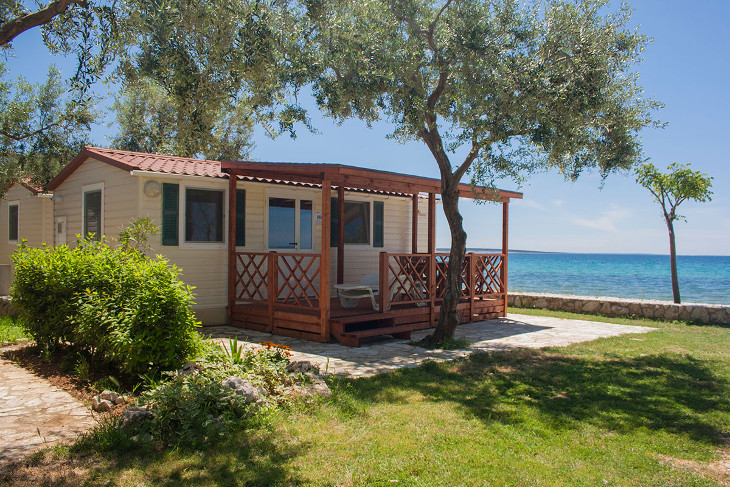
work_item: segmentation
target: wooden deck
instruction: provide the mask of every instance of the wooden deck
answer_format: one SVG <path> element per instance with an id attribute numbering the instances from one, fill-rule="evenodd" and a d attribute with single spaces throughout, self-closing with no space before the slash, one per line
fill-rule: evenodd
<path id="1" fill-rule="evenodd" d="M 435 305 L 433 316 L 430 306 L 420 306 L 411 303 L 398 305 L 394 303 L 388 311 L 380 312 L 373 310 L 368 299 L 363 299 L 357 308 L 342 308 L 339 299 L 333 297 L 330 301 L 330 333 L 332 338 L 347 346 L 359 347 L 362 339 L 375 336 L 390 335 L 396 338 L 408 339 L 412 331 L 435 327 L 441 305 Z M 234 306 L 232 325 L 280 335 L 321 341 L 320 309 L 298 309 L 294 311 L 291 306 L 281 303 L 274 304 L 273 323 L 269 317 L 269 304 L 251 303 Z M 491 319 L 505 315 L 504 300 L 500 297 L 475 299 L 473 304 L 468 300 L 462 299 L 458 307 L 462 323 Z"/>

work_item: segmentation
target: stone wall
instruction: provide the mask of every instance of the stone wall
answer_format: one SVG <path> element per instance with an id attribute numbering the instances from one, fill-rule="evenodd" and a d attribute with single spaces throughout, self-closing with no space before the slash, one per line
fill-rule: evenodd
<path id="1" fill-rule="evenodd" d="M 606 297 L 595 297 L 526 293 L 513 293 L 508 295 L 508 306 L 531 308 L 540 308 L 580 313 L 598 314 L 606 316 L 615 316 L 645 318 L 665 320 L 683 320 L 709 324 L 730 324 L 730 306 L 692 303 L 680 304 L 664 301 L 629 299 Z"/>

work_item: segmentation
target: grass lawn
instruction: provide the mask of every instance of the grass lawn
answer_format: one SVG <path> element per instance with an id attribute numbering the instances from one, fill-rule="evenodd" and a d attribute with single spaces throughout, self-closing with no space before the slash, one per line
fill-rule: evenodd
<path id="1" fill-rule="evenodd" d="M 27 336 L 19 325 L 15 323 L 12 318 L 6 316 L 4 317 L 0 317 L 0 346 L 11 344 L 19 341 L 28 339 Z"/>
<path id="2" fill-rule="evenodd" d="M 133 451 L 113 456 L 88 452 L 94 448 L 56 449 L 35 456 L 33 462 L 15 470 L 13 483 L 34 486 L 44 476 L 57 484 L 120 485 L 387 485 L 427 486 L 540 485 L 702 486 L 730 484 L 730 327 L 591 317 L 561 313 L 510 309 L 514 312 L 543 314 L 658 327 L 657 331 L 550 349 L 476 354 L 468 359 L 447 363 L 432 363 L 371 378 L 333 382 L 334 398 L 321 404 L 279 415 L 270 427 L 242 433 L 204 451 Z"/>

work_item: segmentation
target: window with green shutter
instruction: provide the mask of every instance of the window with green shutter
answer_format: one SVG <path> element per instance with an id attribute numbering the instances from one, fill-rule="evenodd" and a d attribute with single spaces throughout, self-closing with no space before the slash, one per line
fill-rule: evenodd
<path id="1" fill-rule="evenodd" d="M 373 247 L 384 247 L 384 201 L 374 201 L 373 230 Z"/>
<path id="2" fill-rule="evenodd" d="M 246 195 L 246 191 L 242 189 L 236 189 L 236 246 L 245 246 L 245 213 L 246 205 L 245 201 Z"/>
<path id="3" fill-rule="evenodd" d="M 179 185 L 170 183 L 162 183 L 162 245 L 167 246 L 179 246 Z"/>

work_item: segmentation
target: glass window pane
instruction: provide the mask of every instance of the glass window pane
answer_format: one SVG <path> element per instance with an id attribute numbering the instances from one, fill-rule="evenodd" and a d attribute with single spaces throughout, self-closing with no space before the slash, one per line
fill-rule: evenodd
<path id="1" fill-rule="evenodd" d="M 186 241 L 193 242 L 223 242 L 223 192 L 221 191 L 194 189 L 186 189 L 186 202 L 185 223 Z"/>
<path id="2" fill-rule="evenodd" d="M 345 201 L 344 210 L 344 239 L 345 243 L 355 243 L 366 244 L 370 243 L 369 235 L 370 229 L 370 206 L 368 202 L 349 202 Z"/>
<path id="3" fill-rule="evenodd" d="M 102 229 L 101 228 L 101 204 L 102 190 L 95 190 L 93 191 L 84 192 L 84 236 L 88 236 L 89 232 L 93 234 L 92 239 L 99 241 L 101 238 Z"/>
<path id="4" fill-rule="evenodd" d="M 269 220 L 268 224 L 269 236 L 269 249 L 294 249 L 296 241 L 295 228 L 296 219 L 295 200 L 284 198 L 269 198 Z"/>
<path id="5" fill-rule="evenodd" d="M 18 228 L 19 224 L 18 219 L 18 205 L 12 205 L 8 207 L 8 212 L 9 216 L 8 220 L 9 224 L 9 228 L 8 239 L 11 241 L 17 241 L 19 232 Z"/>
<path id="6" fill-rule="evenodd" d="M 300 238 L 299 243 L 301 249 L 312 249 L 312 226 L 313 206 L 311 200 L 300 200 Z"/>

